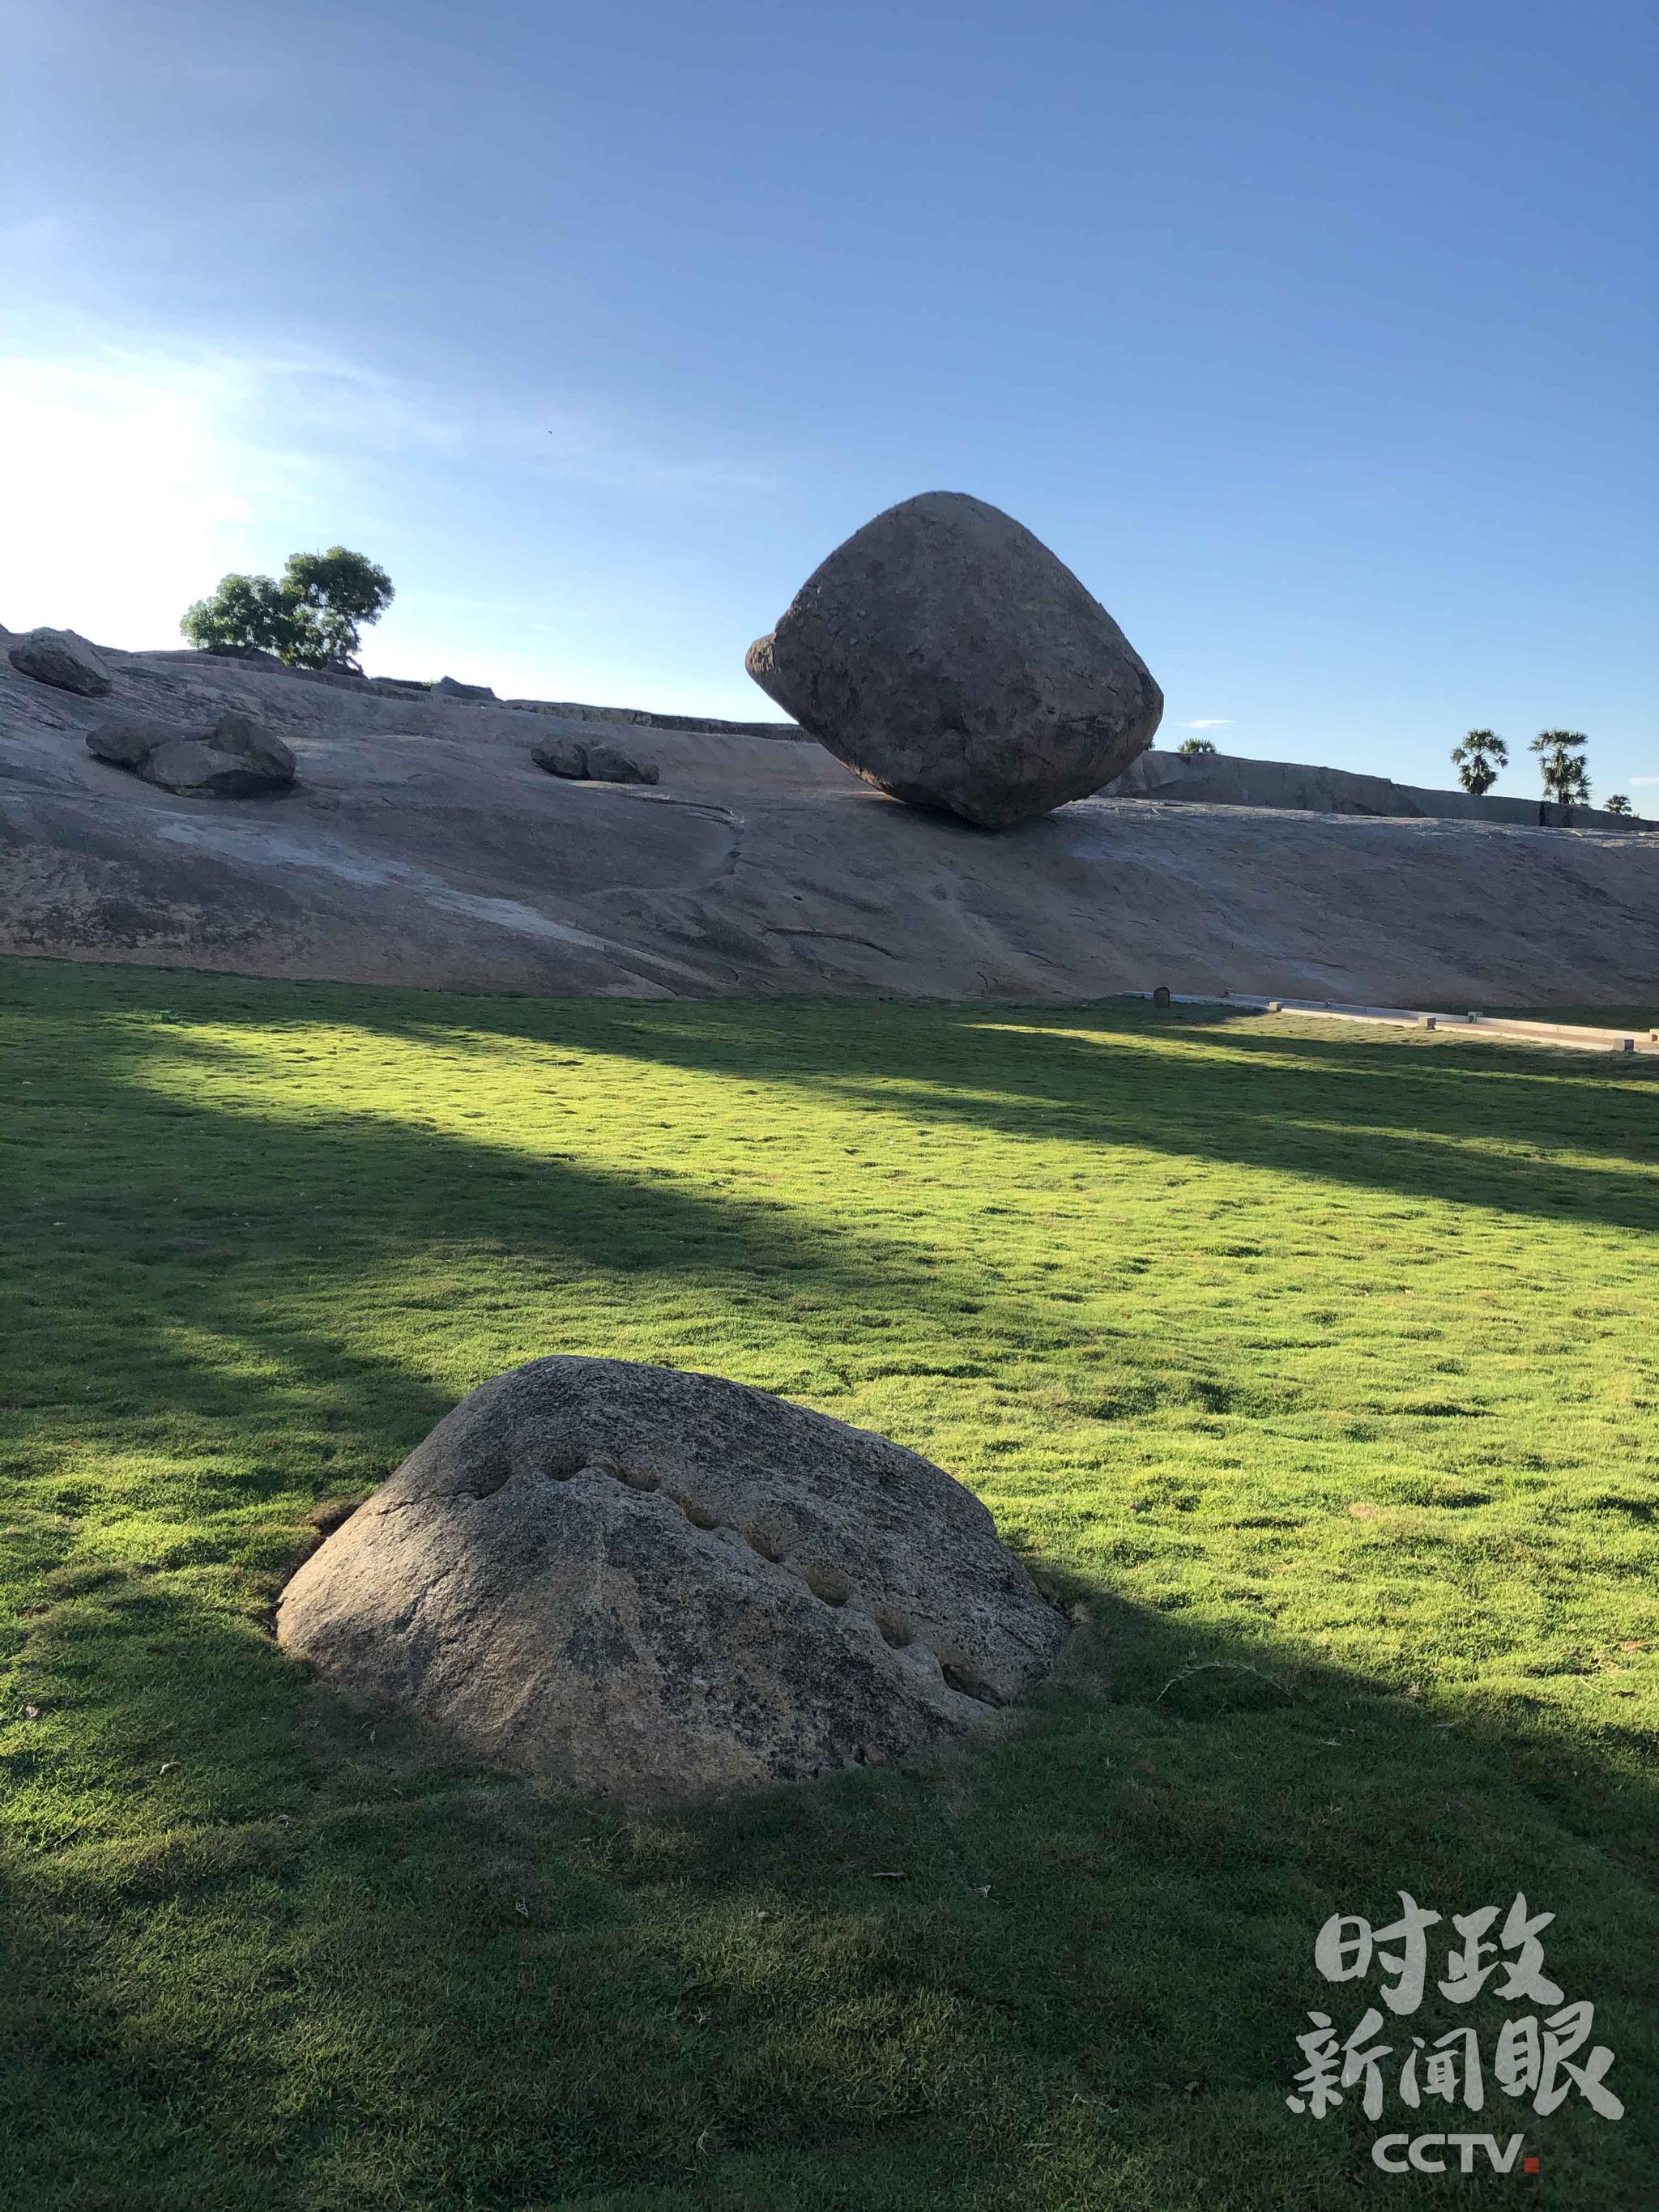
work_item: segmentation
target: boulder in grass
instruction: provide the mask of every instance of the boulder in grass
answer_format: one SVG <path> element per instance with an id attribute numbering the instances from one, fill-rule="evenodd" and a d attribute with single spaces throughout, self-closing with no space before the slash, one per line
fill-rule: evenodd
<path id="1" fill-rule="evenodd" d="M 8 648 L 9 662 L 20 672 L 40 683 L 89 697 L 106 696 L 112 687 L 110 672 L 94 648 L 74 632 L 42 628 L 30 632 Z"/>
<path id="2" fill-rule="evenodd" d="M 1033 534 L 1002 511 L 964 495 L 934 491 L 879 514 L 830 556 L 801 588 L 774 631 L 750 647 L 745 665 L 761 688 L 826 748 L 875 787 L 915 805 L 951 812 L 982 829 L 1008 829 L 1096 791 L 1122 772 L 1151 742 L 1164 708 L 1161 690 L 1109 612 Z"/>
<path id="3" fill-rule="evenodd" d="M 453 1411 L 381 1487 L 316 1551 L 286 1588 L 278 1612 L 277 1638 L 362 1705 L 423 1715 L 473 1753 L 561 1784 L 637 1800 L 796 1779 L 936 1747 L 1023 1696 L 1050 1669 L 1067 1632 L 972 1494 L 927 1461 L 881 1437 L 728 1380 L 610 1359 L 544 1358 L 485 1383 Z"/>

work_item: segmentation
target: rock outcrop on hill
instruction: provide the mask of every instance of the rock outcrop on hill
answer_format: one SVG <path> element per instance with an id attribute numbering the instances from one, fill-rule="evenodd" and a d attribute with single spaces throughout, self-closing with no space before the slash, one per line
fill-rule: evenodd
<path id="1" fill-rule="evenodd" d="M 290 1581 L 277 1613 L 278 1641 L 362 1704 L 418 1712 L 480 1754 L 556 1782 L 629 1798 L 683 1796 L 884 1762 L 948 1741 L 1026 1693 L 1051 1667 L 1067 1633 L 972 1494 L 927 1460 L 877 1436 L 727 1380 L 605 1359 L 550 1357 L 495 1379 L 467 1397 Z"/>
<path id="2" fill-rule="evenodd" d="M 100 724 L 87 735 L 87 749 L 97 759 L 131 771 L 149 782 L 172 793 L 218 798 L 246 798 L 284 791 L 295 781 L 295 757 L 283 741 L 246 713 L 226 712 L 208 729 L 191 730 L 157 718 L 117 718 Z"/>
<path id="3" fill-rule="evenodd" d="M 828 750 L 879 789 L 914 805 L 953 813 L 981 829 L 1006 830 L 1094 792 L 1122 771 L 1150 742 L 1162 714 L 1162 692 L 1107 611 L 1033 534 L 1002 511 L 963 494 L 933 492 L 907 501 L 879 514 L 834 551 L 806 581 L 772 633 L 750 647 L 746 664 L 752 678 Z"/>
<path id="4" fill-rule="evenodd" d="M 660 773 L 655 763 L 645 762 L 623 749 L 599 740 L 585 741 L 568 737 L 552 737 L 532 748 L 532 757 L 545 772 L 568 779 L 627 784 L 656 785 Z"/>
<path id="5" fill-rule="evenodd" d="M 1404 1004 L 1628 1006 L 1650 999 L 1659 971 L 1659 841 L 1631 828 L 1538 829 L 1486 821 L 1400 820 L 1097 795 L 995 838 L 881 797 L 814 743 L 778 741 L 788 726 L 651 723 L 656 787 L 568 781 L 536 767 L 530 749 L 550 739 L 631 744 L 615 714 L 567 705 L 447 699 L 420 686 L 322 677 L 189 652 L 131 653 L 99 647 L 113 691 L 98 702 L 28 679 L 9 665 L 0 632 L 0 951 L 456 989 L 653 997 L 830 993 L 1016 1001 L 1085 1000 L 1126 988 L 1255 991 Z M 252 715 L 295 755 L 299 779 L 276 805 L 228 805 L 117 774 L 87 750 L 87 733 L 115 716 L 205 732 L 229 710 Z"/>
<path id="6" fill-rule="evenodd" d="M 93 647 L 73 632 L 39 628 L 15 641 L 7 650 L 10 665 L 35 682 L 94 699 L 106 696 L 112 686 L 108 667 Z"/>

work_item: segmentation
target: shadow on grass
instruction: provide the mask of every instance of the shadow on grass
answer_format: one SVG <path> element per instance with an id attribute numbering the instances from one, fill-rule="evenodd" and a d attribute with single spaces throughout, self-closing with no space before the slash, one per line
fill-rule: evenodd
<path id="1" fill-rule="evenodd" d="M 963 1290 L 994 1329 L 1005 1310 L 971 1272 L 922 1272 L 768 1206 L 338 1114 L 301 1123 L 173 1102 L 131 1084 L 132 1039 L 76 1038 L 75 1136 L 27 1199 L 28 1328 L 11 1308 L 8 1401 L 19 1427 L 73 1417 L 17 1521 L 32 1597 L 6 1625 L 7 1965 L 0 2043 L 11 2062 L 9 2207 L 511 2207 L 675 2212 L 681 2207 L 1324 2208 L 1397 2199 L 1351 2102 L 1317 2126 L 1283 2104 L 1307 2009 L 1325 2002 L 1346 2033 L 1364 2007 L 1313 1973 L 1312 1936 L 1331 1911 L 1389 1915 L 1401 1887 L 1447 1916 L 1516 1893 L 1561 1915 L 1547 1957 L 1568 1996 L 1593 1998 L 1631 2112 L 1613 2127 L 1572 2101 L 1545 2122 L 1494 2096 L 1489 2124 L 1546 2153 L 1541 2203 L 1615 2208 L 1651 2202 L 1651 1999 L 1653 1768 L 1644 1741 L 1494 1702 L 1413 1703 L 1361 1676 L 1073 1583 L 1094 1614 L 1024 1729 L 932 1765 L 642 1815 L 454 1768 L 413 1727 L 353 1716 L 280 1657 L 259 1627 L 309 1497 L 375 1482 L 478 1375 L 443 1365 L 435 1336 L 471 1255 L 608 1281 L 809 1289 L 827 1310 L 884 1307 L 955 1338 Z M 1237 1058 L 1100 1086 L 1112 1044 L 1057 1035 L 1095 1017 L 776 1012 L 775 1055 L 757 1067 L 755 1009 L 627 1010 L 471 1006 L 467 1024 L 811 1091 L 927 1120 L 1186 1152 L 1536 1214 L 1589 1174 L 1592 1218 L 1646 1226 L 1653 1186 L 1640 1175 L 1433 1152 L 1411 1130 L 1559 1146 L 1562 1081 L 1583 1102 L 1582 1148 L 1639 1159 L 1650 1100 L 1496 1054 L 1455 1079 L 1369 1048 L 1225 1035 Z M 401 1356 L 342 1340 L 351 1297 L 400 1302 L 410 1338 Z M 88 1547 L 82 1525 L 95 1480 L 122 1509 Z M 514 1341 L 510 1315 L 489 1368 L 549 1349 L 606 1347 Z M 384 1022 L 397 1035 L 442 1036 L 425 1001 Z M 1310 1074 L 1329 1087 L 1329 1129 L 1309 1129 Z M 796 1334 L 828 1359 L 834 1323 L 808 1316 Z M 1303 1071 L 1275 1095 L 1263 1059 Z M 934 1024 L 921 1079 L 914 1024 Z"/>
<path id="2" fill-rule="evenodd" d="M 47 1729 L 78 1712 L 76 1784 L 146 1798 L 146 1821 L 13 1865 L 0 1893 L 6 1998 L 0 2025 L 13 2123 L 27 2135 L 6 2201 L 19 2212 L 119 2202 L 137 2208 L 613 2205 L 635 2207 L 1236 2206 L 1286 2212 L 1395 2199 L 1352 2098 L 1318 2124 L 1285 2106 L 1309 2009 L 1322 2006 L 1347 2033 L 1379 1987 L 1324 1984 L 1312 1968 L 1313 1935 L 1333 1911 L 1393 1917 L 1401 1887 L 1446 1917 L 1516 1893 L 1559 1916 L 1546 1959 L 1570 1998 L 1590 1998 L 1630 2113 L 1615 2126 L 1573 2100 L 1546 2119 L 1495 2091 L 1485 2114 L 1404 2109 L 1393 2086 L 1412 2038 L 1474 2023 L 1488 2061 L 1506 2005 L 1389 2015 L 1389 2126 L 1525 2131 L 1544 2204 L 1633 2208 L 1650 2201 L 1653 1898 L 1620 1850 L 1651 1826 L 1654 1779 L 1621 1747 L 1528 1738 L 1509 1717 L 1421 1708 L 1347 1672 L 1175 1622 L 1098 1589 L 1056 1678 L 1015 1729 L 920 1765 L 642 1812 L 455 1768 L 414 1723 L 354 1714 L 239 1626 L 148 1581 L 86 1592 L 60 1610 L 35 1657 Z"/>
<path id="3" fill-rule="evenodd" d="M 1659 1176 L 1635 1164 L 1659 1161 L 1653 1121 L 1659 1102 L 1659 1070 L 1650 1061 L 1549 1062 L 1499 1048 L 1244 1034 L 1244 1015 L 1161 1017 L 1111 1007 L 1091 1009 L 928 1010 L 924 1018 L 952 1032 L 957 1048 L 931 1036 L 927 1079 L 917 1079 L 915 1041 L 897 1009 L 874 1009 L 866 1024 L 832 1030 L 814 1055 L 811 1020 L 780 1034 L 781 1056 L 766 1077 L 919 1122 L 958 1122 L 1012 1136 L 1078 1137 L 1383 1190 L 1553 1218 L 1564 1213 L 1620 1228 L 1659 1229 Z M 593 1048 L 726 1077 L 749 1072 L 745 1046 L 721 1006 L 665 1010 L 658 1021 L 614 1016 Z M 1189 1062 L 1150 1062 L 1133 1047 L 1141 1035 L 1195 1048 Z M 1605 1154 L 1608 1164 L 1553 1164 L 1567 1127 L 1577 1154 Z"/>

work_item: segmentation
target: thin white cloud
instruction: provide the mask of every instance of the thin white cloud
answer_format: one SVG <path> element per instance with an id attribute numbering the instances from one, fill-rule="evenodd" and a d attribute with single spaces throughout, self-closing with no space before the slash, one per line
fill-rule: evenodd
<path id="1" fill-rule="evenodd" d="M 1231 726 L 1231 718 L 1202 718 L 1182 723 L 1179 726 L 1196 730 L 1205 730 Z"/>
<path id="2" fill-rule="evenodd" d="M 1659 775 L 1633 776 L 1628 780 L 1632 787 L 1642 787 L 1659 786 Z"/>

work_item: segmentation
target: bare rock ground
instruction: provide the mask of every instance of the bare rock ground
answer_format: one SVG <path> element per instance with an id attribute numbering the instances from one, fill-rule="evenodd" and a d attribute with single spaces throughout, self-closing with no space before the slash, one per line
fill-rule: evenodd
<path id="1" fill-rule="evenodd" d="M 992 836 L 885 799 L 810 742 L 651 720 L 654 787 L 562 780 L 535 766 L 531 748 L 556 732 L 592 744 L 615 739 L 613 716 L 316 679 L 197 654 L 99 649 L 113 690 L 98 701 L 31 681 L 0 656 L 0 950 L 51 957 L 464 989 L 654 997 L 818 993 L 1067 1001 L 1163 982 L 1178 991 L 1253 990 L 1395 1003 L 1626 1004 L 1659 988 L 1659 836 L 1458 820 L 1372 818 L 1097 794 L 1016 830 Z M 86 732 L 115 714 L 199 724 L 230 709 L 257 715 L 295 752 L 299 781 L 281 797 L 232 800 L 168 793 L 89 755 Z"/>

